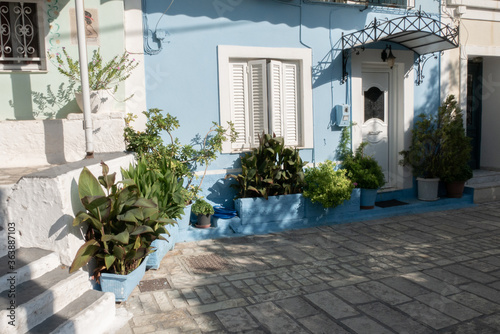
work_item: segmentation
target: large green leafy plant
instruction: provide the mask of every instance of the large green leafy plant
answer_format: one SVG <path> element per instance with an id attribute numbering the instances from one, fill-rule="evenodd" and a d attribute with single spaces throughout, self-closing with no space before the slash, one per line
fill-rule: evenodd
<path id="1" fill-rule="evenodd" d="M 197 138 L 198 145 L 182 144 L 178 138 L 172 134 L 180 125 L 177 118 L 167 113 L 163 115 L 160 109 L 153 108 L 143 112 L 147 117 L 146 127 L 145 131 L 137 131 L 132 128 L 131 123 L 134 119 L 130 114 L 126 120 L 127 125 L 124 132 L 125 139 L 127 143 L 127 150 L 135 152 L 142 157 L 150 169 L 157 169 L 168 166 L 177 178 L 185 180 L 184 188 L 186 189 L 186 202 L 190 202 L 199 193 L 209 164 L 217 158 L 218 153 L 222 153 L 222 145 L 224 141 L 229 140 L 233 143 L 236 139 L 236 133 L 233 124 L 229 122 L 227 129 L 214 122 L 204 137 Z M 205 165 L 205 172 L 197 185 L 193 184 L 196 169 L 198 165 Z M 165 134 L 169 141 L 165 143 L 161 134 Z"/>
<path id="2" fill-rule="evenodd" d="M 166 160 L 160 160 L 156 169 L 149 167 L 144 157 L 140 157 L 135 165 L 130 164 L 128 170 L 122 169 L 121 171 L 123 178 L 133 180 L 139 189 L 141 194 L 147 199 L 151 199 L 157 204 L 161 216 L 167 218 L 180 218 L 184 212 L 186 193 L 186 189 L 183 188 L 183 180 L 178 178 L 169 167 Z"/>
<path id="3" fill-rule="evenodd" d="M 126 275 L 138 267 L 146 256 L 152 251 L 151 244 L 155 239 L 165 239 L 160 235 L 168 232 L 165 226 L 174 223 L 171 219 L 162 218 L 154 201 L 143 198 L 137 186 L 129 179 L 115 184 L 116 173 L 110 174 L 108 166 L 102 162 L 102 175 L 97 180 L 88 169 L 84 168 L 79 177 L 78 190 L 81 201 L 86 210 L 78 213 L 73 222 L 73 226 L 82 225 L 87 228 L 85 235 L 85 243 L 80 247 L 70 268 L 70 272 L 74 272 L 89 262 L 93 257 L 96 261 L 96 267 L 94 271 L 94 276 L 99 282 L 100 274 L 104 272 Z"/>
<path id="4" fill-rule="evenodd" d="M 305 172 L 305 180 L 307 185 L 304 189 L 303 193 L 304 197 L 310 198 L 312 202 L 316 202 L 321 204 L 326 208 L 337 206 L 350 199 L 354 186 L 351 180 L 347 176 L 347 171 L 344 169 L 336 169 L 336 164 L 329 160 L 326 160 L 325 162 L 314 168 L 307 168 Z"/>
<path id="5" fill-rule="evenodd" d="M 303 168 L 308 163 L 301 160 L 298 150 L 284 146 L 284 138 L 273 135 L 263 134 L 259 138 L 259 146 L 252 151 L 241 157 L 242 173 L 237 175 L 230 174 L 226 177 L 235 179 L 238 183 L 231 185 L 238 190 L 238 197 L 242 198 L 253 197 L 264 197 L 290 194 L 301 193 L 305 184 L 305 180 Z"/>

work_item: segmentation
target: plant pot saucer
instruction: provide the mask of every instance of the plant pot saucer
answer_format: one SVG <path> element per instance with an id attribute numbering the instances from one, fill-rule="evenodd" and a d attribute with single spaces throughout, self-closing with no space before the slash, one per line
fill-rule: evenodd
<path id="1" fill-rule="evenodd" d="M 196 224 L 194 225 L 196 228 L 200 228 L 204 229 L 209 228 L 212 226 L 210 225 L 201 225 Z"/>

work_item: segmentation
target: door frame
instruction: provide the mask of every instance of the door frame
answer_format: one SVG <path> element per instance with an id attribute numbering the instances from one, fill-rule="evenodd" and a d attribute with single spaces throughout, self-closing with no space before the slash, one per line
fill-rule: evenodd
<path id="1" fill-rule="evenodd" d="M 361 104 L 365 102 L 362 93 L 362 72 L 389 72 L 389 116 L 388 129 L 389 151 L 389 183 L 384 188 L 388 190 L 411 188 L 413 184 L 411 171 L 399 165 L 400 156 L 399 152 L 407 148 L 411 140 L 411 129 L 413 125 L 414 109 L 413 105 L 414 75 L 413 66 L 414 54 L 410 51 L 397 50 L 396 62 L 391 70 L 386 62 L 378 61 L 374 62 L 373 59 L 380 59 L 381 49 L 368 49 L 358 55 L 353 55 L 351 63 L 351 107 L 351 119 L 358 124 L 352 128 L 352 139 L 353 151 L 357 148 L 361 141 L 361 130 L 359 125 L 363 119 Z"/>

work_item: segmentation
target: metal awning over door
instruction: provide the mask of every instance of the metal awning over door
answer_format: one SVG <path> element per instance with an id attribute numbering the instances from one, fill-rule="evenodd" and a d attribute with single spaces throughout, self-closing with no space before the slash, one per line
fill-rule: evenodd
<path id="1" fill-rule="evenodd" d="M 349 34 L 342 34 L 343 77 L 342 78 L 342 84 L 346 81 L 348 75 L 346 67 L 348 58 L 353 50 L 360 49 L 364 49 L 365 45 L 382 41 L 400 44 L 408 49 L 413 51 L 419 55 L 417 62 L 418 67 L 417 80 L 418 85 L 421 81 L 421 71 L 426 59 L 425 55 L 458 47 L 459 43 L 458 35 L 459 29 L 445 24 L 430 16 L 420 11 L 413 14 L 382 21 L 376 19 L 363 29 Z"/>

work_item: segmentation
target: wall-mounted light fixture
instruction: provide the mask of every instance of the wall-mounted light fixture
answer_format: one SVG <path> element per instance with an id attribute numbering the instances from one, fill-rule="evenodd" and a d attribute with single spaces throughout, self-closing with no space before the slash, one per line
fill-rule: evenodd
<path id="1" fill-rule="evenodd" d="M 392 48 L 390 45 L 386 45 L 386 48 L 382 51 L 381 56 L 381 58 L 383 62 L 387 62 L 391 69 L 392 69 L 395 63 L 395 61 L 396 57 L 394 56 L 392 52 Z M 387 50 L 389 50 L 389 53 L 387 53 Z"/>

